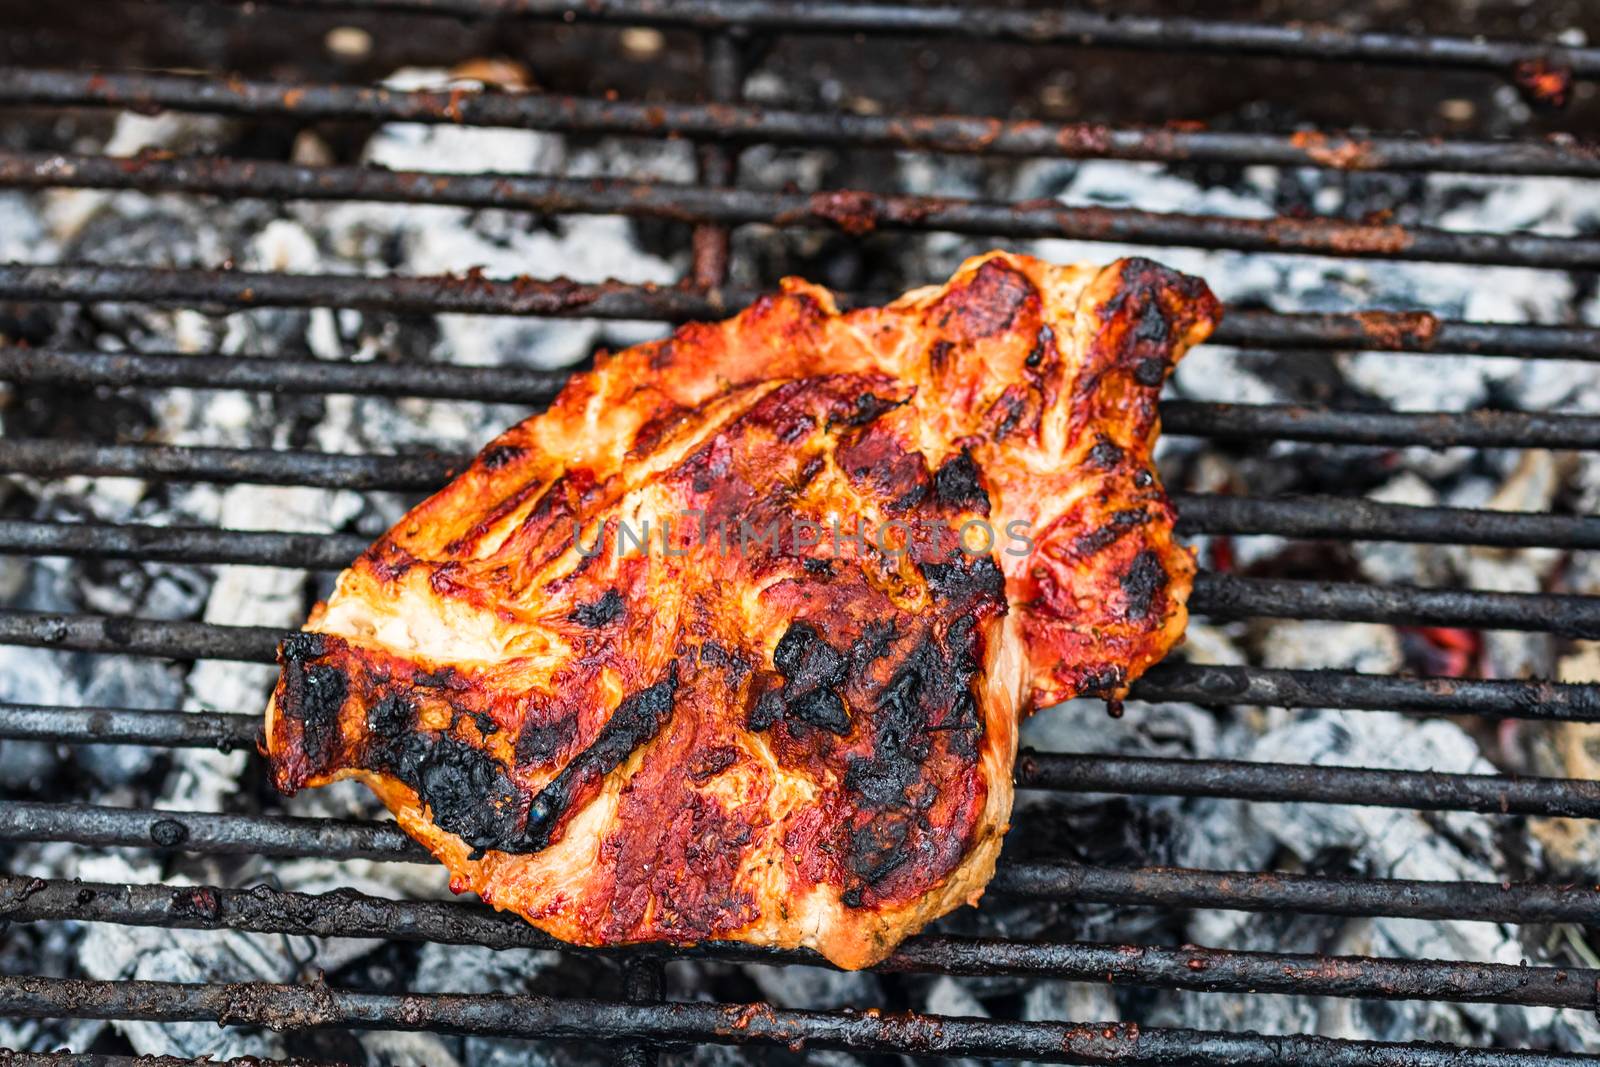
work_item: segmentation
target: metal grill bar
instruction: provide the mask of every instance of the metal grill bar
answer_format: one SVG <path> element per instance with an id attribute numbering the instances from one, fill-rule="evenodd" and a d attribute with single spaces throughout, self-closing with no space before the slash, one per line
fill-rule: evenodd
<path id="1" fill-rule="evenodd" d="M 22 383 L 77 386 L 199 386 L 205 388 L 424 397 L 535 405 L 547 403 L 568 379 L 567 371 L 422 363 L 407 364 L 134 353 L 112 353 L 0 347 L 0 378 Z M 1247 405 L 1166 401 L 1161 408 L 1167 433 L 1215 437 L 1265 437 L 1350 444 L 1501 447 L 1600 448 L 1600 417 L 1486 410 L 1460 413 L 1406 413 L 1335 410 L 1292 405 Z"/>
<path id="2" fill-rule="evenodd" d="M 0 299 L 82 303 L 127 302 L 240 310 L 258 307 L 331 307 L 383 312 L 424 314 L 445 313 L 519 315 L 639 320 L 720 319 L 752 301 L 760 294 L 745 290 L 697 291 L 689 288 L 609 282 L 584 285 L 564 279 L 489 279 L 473 273 L 455 275 L 366 277 L 259 272 L 107 266 L 0 264 Z"/>
<path id="3" fill-rule="evenodd" d="M 326 987 L 252 983 L 197 985 L 162 982 L 0 977 L 0 1012 L 28 1017 L 78 1017 L 180 1021 L 214 1021 L 297 1030 L 334 1026 L 593 1041 L 644 1039 L 668 1042 L 771 1045 L 943 1057 L 979 1056 L 1082 1064 L 1109 1063 L 1155 1067 L 1177 1063 L 1264 1067 L 1304 1061 L 1344 1067 L 1400 1062 L 1419 1067 L 1592 1067 L 1600 1056 L 1428 1044 L 1367 1042 L 1297 1035 L 1283 1037 L 1144 1027 L 1128 1023 L 1014 1023 L 940 1016 L 782 1010 L 765 1005 L 682 1002 L 648 1005 L 524 995 L 371 994 Z"/>
<path id="4" fill-rule="evenodd" d="M 1214 706 L 1247 705 L 1398 711 L 1439 714 L 1470 714 L 1490 717 L 1565 722 L 1600 722 L 1600 685 L 1444 678 L 1413 678 L 1329 670 L 1298 670 L 1235 666 L 1198 665 L 1170 662 L 1156 665 L 1132 686 L 1132 698 L 1149 702 L 1180 701 Z"/>
<path id="5" fill-rule="evenodd" d="M 267 6 L 326 11 L 397 12 L 477 18 L 559 19 L 709 29 L 742 27 L 791 33 L 857 33 L 930 36 L 941 35 L 1032 43 L 1264 56 L 1327 61 L 1362 61 L 1509 72 L 1519 64 L 1539 62 L 1564 68 L 1581 77 L 1600 75 L 1600 49 L 1471 37 L 1344 30 L 1327 24 L 1289 25 L 1158 16 L 1108 15 L 1083 10 L 1033 9 L 835 2 L 825 0 L 676 0 L 669 4 L 646 0 L 603 0 L 578 4 L 555 0 L 268 0 Z"/>
<path id="6" fill-rule="evenodd" d="M 292 200 L 355 200 L 510 209 L 547 213 L 616 214 L 725 225 L 764 223 L 780 226 L 828 225 L 856 235 L 876 230 L 942 231 L 1012 238 L 1051 238 L 1317 255 L 1578 269 L 1600 266 L 1600 238 L 1444 230 L 1319 218 L 1239 218 L 1065 205 L 1051 201 L 1018 203 L 835 190 L 806 194 L 592 178 L 574 179 L 489 173 L 468 175 L 337 166 L 309 167 L 280 162 L 169 158 L 158 154 L 131 158 L 0 152 L 0 187 L 37 188 L 64 187 L 129 189 Z"/>
<path id="7" fill-rule="evenodd" d="M 319 394 L 344 393 L 385 396 L 408 396 L 528 405 L 545 403 L 558 393 L 571 373 L 567 370 L 543 370 L 527 367 L 468 366 L 459 364 L 367 362 L 131 352 L 112 352 L 0 346 L 0 378 L 23 384 L 44 384 L 83 387 L 181 387 Z"/>
<path id="8" fill-rule="evenodd" d="M 1310 539 L 1375 540 L 1510 547 L 1550 546 L 1572 550 L 1600 548 L 1600 520 L 1594 517 L 1400 505 L 1347 497 L 1286 497 L 1264 498 L 1175 493 L 1170 496 L 1179 513 L 1179 531 L 1190 533 L 1225 534 L 1258 533 Z"/>
<path id="9" fill-rule="evenodd" d="M 1587 638 L 1600 636 L 1600 597 L 1531 594 L 1247 578 L 1204 573 L 1198 576 L 1189 603 L 1190 611 L 1219 618 L 1273 617 L 1523 630 Z M 0 609 L 0 643 L 163 657 L 186 660 L 210 658 L 270 662 L 283 632 L 272 628 L 81 614 L 39 613 Z"/>
<path id="10" fill-rule="evenodd" d="M 1254 405 L 1166 401 L 1161 407 L 1164 432 L 1168 434 L 1249 440 L 1255 444 L 1265 438 L 1324 443 L 1435 447 L 1486 447 L 1581 449 L 1600 448 L 1600 417 L 1492 410 L 1420 413 L 1342 410 L 1291 405 Z"/>
<path id="11" fill-rule="evenodd" d="M 394 862 L 432 862 L 427 852 L 393 823 L 367 823 L 337 820 L 130 809 L 113 807 L 16 801 L 0 807 L 0 841 L 60 841 L 100 847 L 127 847 L 182 851 L 206 855 L 319 856 L 331 859 L 361 858 Z"/>
<path id="12" fill-rule="evenodd" d="M 1544 515 L 1378 504 L 1357 498 L 1257 499 L 1175 493 L 1173 499 L 1180 511 L 1180 533 L 1273 534 L 1294 537 L 1380 540 L 1521 547 L 1557 547 L 1569 550 L 1600 548 L 1600 520 L 1590 517 Z M 346 566 L 369 545 L 369 538 L 343 533 L 312 534 L 130 524 L 118 525 L 0 520 L 0 553 L 141 560 L 201 564 L 240 564 L 334 570 Z"/>
<path id="13" fill-rule="evenodd" d="M 1131 698 L 1150 702 L 1181 701 L 1212 705 L 1251 705 L 1409 711 L 1574 722 L 1600 722 L 1600 685 L 1443 678 L 1407 678 L 1327 670 L 1296 670 L 1169 663 L 1154 666 L 1134 685 Z M 183 660 L 206 658 L 269 662 L 282 632 L 266 627 L 227 627 L 199 622 L 0 612 L 0 642 L 90 652 L 155 656 Z"/>
<path id="14" fill-rule="evenodd" d="M 1169 759 L 1102 754 L 1023 753 L 1013 776 L 1019 788 L 1143 795 L 1222 797 L 1275 802 L 1304 802 L 1600 819 L 1600 783 L 1574 780 L 1214 760 Z M 0 738 L 75 744 L 133 744 L 230 749 L 251 747 L 260 728 L 260 717 L 242 714 L 0 704 Z"/>
<path id="15" fill-rule="evenodd" d="M 975 976 L 1012 975 L 1212 992 L 1259 992 L 1387 999 L 1422 999 L 1590 1009 L 1600 971 L 1446 961 L 1245 952 L 1197 947 L 1130 946 L 1077 942 L 1014 942 L 924 934 L 908 940 L 874 970 Z M 0 877 L 0 917 L 11 922 L 71 921 L 191 929 L 223 929 L 305 936 L 363 937 L 509 948 L 555 949 L 570 953 L 608 952 L 562 943 L 514 916 L 464 902 L 391 900 L 346 890 L 321 894 L 290 892 L 259 886 L 247 890 L 210 886 L 173 887 Z M 689 947 L 630 945 L 621 953 L 658 959 L 688 957 L 728 961 L 829 966 L 812 952 L 771 950 L 732 942 L 711 942 Z"/>
<path id="16" fill-rule="evenodd" d="M 72 744 L 130 744 L 190 748 L 246 749 L 253 746 L 262 723 L 261 716 L 237 713 L 171 711 L 114 707 L 71 707 L 0 702 L 0 738 Z"/>
<path id="17" fill-rule="evenodd" d="M 1251 578 L 1204 572 L 1197 575 L 1189 603 L 1191 611 L 1217 618 L 1264 617 L 1374 622 L 1401 625 L 1434 625 L 1489 629 L 1529 630 L 1585 638 L 1600 637 L 1600 597 L 1547 594 L 1503 593 L 1469 589 L 1434 589 L 1405 586 Z"/>
<path id="18" fill-rule="evenodd" d="M 1600 155 L 1590 143 L 1555 137 L 1539 140 L 1451 140 L 1351 132 L 1263 133 L 1004 120 L 977 116 L 937 115 L 881 116 L 796 111 L 727 103 L 658 103 L 531 93 L 414 91 L 164 74 L 0 69 L 0 104 L 119 107 L 147 113 L 165 109 L 310 122 L 324 120 L 394 121 L 753 143 L 812 144 L 973 154 L 1320 167 L 1345 170 L 1430 170 L 1494 174 L 1600 177 Z"/>
<path id="19" fill-rule="evenodd" d="M 361 489 L 431 490 L 439 487 L 468 461 L 467 457 L 447 457 L 432 453 L 384 456 L 160 445 L 102 445 L 84 442 L 0 439 L 0 471 L 56 478 L 87 475 L 314 486 L 328 488 Z"/>
<path id="20" fill-rule="evenodd" d="M 1600 922 L 1600 891 L 1591 886 L 1337 878 L 1287 874 L 1164 868 L 1111 868 L 1070 863 L 1002 865 L 989 887 L 997 894 L 1036 899 L 1146 906 L 1400 917 L 1512 923 Z M 327 859 L 360 858 L 394 862 L 431 863 L 427 853 L 394 824 L 244 815 L 138 810 L 97 806 L 12 802 L 0 809 L 0 841 L 61 841 L 105 847 L 134 847 L 212 855 L 316 856 Z"/>
<path id="21" fill-rule="evenodd" d="M 1258 801 L 1348 804 L 1427 810 L 1458 810 L 1484 813 L 1600 818 L 1600 783 L 1576 780 L 1529 778 L 1217 760 L 1169 759 L 1102 754 L 1066 754 L 1023 752 L 1014 773 L 1018 787 L 1082 792 L 1232 798 Z"/>
<path id="22" fill-rule="evenodd" d="M 304 485 L 353 489 L 433 489 L 469 463 L 471 457 L 424 452 L 396 456 L 166 445 L 112 445 L 50 439 L 7 439 L 0 442 L 0 471 L 50 477 L 87 475 Z M 1257 440 L 1264 438 L 1372 446 L 1558 448 L 1573 450 L 1600 450 L 1600 416 L 1493 411 L 1412 413 L 1373 413 L 1265 405 L 1254 406 L 1168 401 L 1161 408 L 1169 434 Z"/>
<path id="23" fill-rule="evenodd" d="M 641 1004 L 656 1003 L 663 1001 L 664 981 L 664 963 L 651 955 L 640 954 L 627 957 L 623 964 L 623 978 L 624 996 L 629 1003 Z M 661 1053 L 651 1041 L 628 1042 L 619 1049 L 617 1060 L 623 1067 L 640 1067 L 659 1062 Z"/>
<path id="24" fill-rule="evenodd" d="M 405 396 L 541 406 L 556 396 L 569 377 L 568 371 L 429 363 L 361 362 L 23 348 L 0 345 L 0 378 L 20 383 L 96 387 L 192 387 L 301 393 Z M 1168 433 L 1223 437 L 1272 436 L 1305 441 L 1393 445 L 1600 448 L 1600 420 L 1589 416 L 1493 411 L 1454 413 L 1397 413 L 1318 408 L 1294 405 L 1247 405 L 1167 401 L 1161 409 Z"/>
<path id="25" fill-rule="evenodd" d="M 0 299 L 75 303 L 128 302 L 238 310 L 260 307 L 333 307 L 401 313 L 456 313 L 676 321 L 721 318 L 756 299 L 758 291 L 737 289 L 707 291 L 613 282 L 584 284 L 561 279 L 491 279 L 475 275 L 361 277 L 128 267 L 0 264 Z M 1336 314 L 1294 314 L 1243 310 L 1231 311 L 1212 338 L 1216 343 L 1247 347 L 1345 349 L 1600 360 L 1600 328 L 1452 321 L 1421 312 L 1370 311 Z M 886 294 L 838 294 L 844 306 L 883 302 Z"/>
<path id="26" fill-rule="evenodd" d="M 97 558 L 116 558 L 172 562 L 242 564 L 330 570 L 344 568 L 371 543 L 369 538 L 343 534 L 306 534 L 185 527 L 34 522 L 0 519 L 0 552 Z"/>
<path id="27" fill-rule="evenodd" d="M 0 1067 L 348 1067 L 348 1065 L 309 1060 L 297 1057 L 286 1059 L 265 1059 L 250 1057 L 240 1059 L 218 1060 L 208 1057 L 197 1059 L 167 1056 L 138 1056 L 92 1053 L 75 1053 L 63 1051 L 45 1052 L 24 1052 L 0 1048 Z"/>

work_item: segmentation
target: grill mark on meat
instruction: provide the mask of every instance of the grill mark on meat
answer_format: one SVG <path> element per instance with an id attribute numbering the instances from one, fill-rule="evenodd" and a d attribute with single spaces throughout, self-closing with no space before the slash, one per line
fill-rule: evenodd
<path id="1" fill-rule="evenodd" d="M 926 462 L 920 451 L 906 449 L 895 434 L 879 423 L 865 428 L 835 450 L 836 461 L 854 484 L 886 502 L 886 510 L 903 512 L 920 505 L 931 487 L 931 479 Z"/>
<path id="2" fill-rule="evenodd" d="M 1124 617 L 1130 620 L 1142 620 L 1149 616 L 1157 596 L 1166 590 L 1169 579 L 1158 554 L 1148 549 L 1137 554 L 1127 570 L 1118 579 L 1125 598 Z"/>
<path id="3" fill-rule="evenodd" d="M 875 420 L 885 413 L 909 402 L 910 396 L 899 400 L 882 397 L 870 392 L 864 392 L 856 398 L 855 409 L 847 414 L 829 416 L 826 428 L 831 431 L 840 426 L 849 427 L 860 427 Z"/>
<path id="4" fill-rule="evenodd" d="M 858 816 L 850 837 L 847 864 L 855 879 L 841 896 L 849 907 L 863 907 L 868 902 L 867 891 L 883 889 L 883 883 L 920 853 L 934 851 L 937 832 L 927 814 L 939 794 L 937 785 L 928 780 L 923 769 L 940 742 L 962 761 L 975 760 L 984 727 L 972 687 L 981 670 L 984 643 L 977 614 L 964 614 L 952 620 L 942 642 L 930 632 L 912 649 L 877 696 L 873 750 L 868 756 L 851 756 L 846 763 L 845 787 L 859 799 Z"/>
<path id="5" fill-rule="evenodd" d="M 1009 330 L 1026 305 L 1038 303 L 1038 293 L 1026 276 L 1000 260 L 989 260 L 984 263 L 969 280 L 952 288 L 935 306 L 936 321 L 947 334 L 959 341 L 976 341 L 1003 334 Z"/>
<path id="6" fill-rule="evenodd" d="M 567 616 L 570 620 L 585 628 L 594 629 L 604 627 L 621 616 L 624 610 L 624 602 L 617 589 L 608 589 L 604 595 L 593 601 L 581 604 Z"/>
<path id="7" fill-rule="evenodd" d="M 349 693 L 349 680 L 338 666 L 310 662 L 328 654 L 331 649 L 343 647 L 344 642 L 318 633 L 300 632 L 289 635 L 280 643 L 279 654 L 282 670 L 279 709 L 284 716 L 300 724 L 302 747 L 308 770 L 313 774 L 327 772 L 339 746 L 339 713 Z"/>
<path id="8" fill-rule="evenodd" d="M 522 446 L 507 444 L 494 444 L 485 449 L 478 459 L 485 469 L 494 471 L 504 468 L 526 453 L 526 449 Z"/>
<path id="9" fill-rule="evenodd" d="M 679 684 L 677 666 L 674 662 L 664 679 L 624 700 L 587 748 L 576 756 L 530 803 L 518 847 L 506 851 L 537 852 L 552 844 L 562 818 L 588 788 L 622 764 L 634 751 L 654 738 L 671 714 Z"/>
<path id="10" fill-rule="evenodd" d="M 1147 524 L 1152 520 L 1150 514 L 1142 508 L 1120 510 L 1113 513 L 1108 523 L 1077 538 L 1073 543 L 1073 554 L 1082 557 L 1091 556 L 1101 551 L 1119 539 L 1130 529 Z"/>

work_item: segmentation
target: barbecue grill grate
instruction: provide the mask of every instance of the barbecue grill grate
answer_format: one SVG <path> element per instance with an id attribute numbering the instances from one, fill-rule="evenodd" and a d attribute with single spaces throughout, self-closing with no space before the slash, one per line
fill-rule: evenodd
<path id="1" fill-rule="evenodd" d="M 528 94 L 410 92 L 159 74 L 0 70 L 0 105 L 167 108 L 249 117 L 502 125 L 570 132 L 686 137 L 699 143 L 696 185 L 479 174 L 427 175 L 348 167 L 154 157 L 133 160 L 0 151 L 0 187 L 127 189 L 269 199 L 365 200 L 640 216 L 693 225 L 694 262 L 688 285 L 664 287 L 462 277 L 335 277 L 134 267 L 0 265 L 0 299 L 25 302 L 134 302 L 229 310 L 268 306 L 670 320 L 723 316 L 753 295 L 726 287 L 730 227 L 751 223 L 1044 237 L 1573 270 L 1600 268 L 1600 239 L 1451 231 L 1316 219 L 1251 220 L 841 191 L 803 195 L 731 188 L 739 146 L 760 143 L 904 148 L 947 153 L 1600 177 L 1600 152 L 1571 140 L 1453 141 L 1346 133 L 1275 135 L 1017 122 L 976 117 L 807 114 L 739 104 L 741 38 L 753 32 L 968 35 L 1023 42 L 1400 63 L 1498 72 L 1543 97 L 1563 96 L 1571 79 L 1600 76 L 1600 49 L 1080 13 L 736 0 L 608 0 L 576 8 L 534 0 L 254 0 L 264 8 L 576 19 L 703 30 L 707 103 L 674 105 Z M 298 1028 L 342 1026 L 617 1041 L 628 1063 L 650 1062 L 660 1044 L 712 1041 L 1095 1063 L 1387 1064 L 1504 1067 L 1598 1062 L 1590 1056 L 1091 1024 L 1028 1023 L 663 1001 L 662 965 L 669 958 L 816 964 L 812 955 L 716 945 L 603 953 L 623 960 L 627 1001 L 360 993 L 317 985 L 199 985 L 0 976 L 0 1015 L 210 1021 Z M 1600 970 L 1081 943 L 1033 943 L 928 934 L 908 941 L 881 969 L 939 974 L 1032 976 L 1188 990 L 1454 1001 L 1596 1010 Z M 995 894 L 1056 901 L 1536 923 L 1600 923 L 1600 891 L 1593 886 L 1405 881 L 1058 863 L 1004 865 L 992 886 Z M 70 921 L 571 950 L 522 922 L 469 904 L 208 886 L 171 888 L 0 876 L 0 920 Z M 1600 818 L 1600 784 L 1584 781 L 1221 761 L 1032 753 L 1019 759 L 1018 784 L 1029 789 L 1377 805 L 1428 810 Z M 496 368 L 346 363 L 0 347 L 0 378 L 20 383 L 337 393 L 542 403 L 560 387 L 563 375 Z M 1137 699 L 1468 714 L 1554 722 L 1600 722 L 1600 686 L 1163 664 L 1135 687 Z M 0 842 L 50 841 L 195 853 L 423 861 L 422 850 L 390 824 L 14 802 L 0 807 Z M 1302 497 L 1263 499 L 1177 494 L 1186 532 L 1574 549 L 1600 548 L 1600 519 Z M 1203 576 L 1191 602 L 1197 614 L 1521 629 L 1600 639 L 1600 598 Z M 465 457 L 364 455 L 0 439 L 0 470 L 47 479 L 83 474 L 414 491 L 436 487 Z M 1390 445 L 1600 449 L 1600 417 L 1517 413 L 1404 413 L 1169 402 L 1162 415 L 1171 435 Z M 1600 329 L 1447 321 L 1414 312 L 1304 315 L 1232 311 L 1216 340 L 1239 345 L 1592 360 L 1600 357 Z M 0 552 L 333 570 L 366 546 L 361 536 L 0 520 Z M 280 634 L 272 628 L 1 610 L 0 643 L 121 655 L 270 662 Z M 79 744 L 249 748 L 258 728 L 255 715 L 0 704 L 0 738 Z M 0 1065 L 133 1062 L 122 1057 L 0 1052 Z"/>

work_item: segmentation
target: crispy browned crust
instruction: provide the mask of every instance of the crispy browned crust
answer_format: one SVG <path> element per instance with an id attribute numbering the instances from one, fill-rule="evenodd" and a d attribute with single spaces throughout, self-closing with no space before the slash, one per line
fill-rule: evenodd
<path id="1" fill-rule="evenodd" d="M 817 950 L 841 967 L 867 966 L 928 921 L 982 894 L 1009 818 L 1017 717 L 1025 710 L 1087 692 L 1115 696 L 1181 637 L 1194 561 L 1172 538 L 1173 514 L 1150 464 L 1159 387 L 1178 357 L 1213 328 L 1219 308 L 1202 283 L 1143 260 L 1064 268 L 997 251 L 967 262 L 947 285 L 912 292 L 887 307 L 839 314 L 828 292 L 795 279 L 726 323 L 691 325 L 576 374 L 549 410 L 505 432 L 451 485 L 413 510 L 341 576 L 335 594 L 281 650 L 282 676 L 268 710 L 266 752 L 281 790 L 361 777 L 467 889 L 568 941 L 589 944 L 724 939 Z M 967 552 L 952 531 L 981 518 L 998 537 L 990 552 Z M 651 519 L 650 551 L 616 552 L 621 520 L 637 531 Z M 663 551 L 661 518 L 675 522 Z"/>

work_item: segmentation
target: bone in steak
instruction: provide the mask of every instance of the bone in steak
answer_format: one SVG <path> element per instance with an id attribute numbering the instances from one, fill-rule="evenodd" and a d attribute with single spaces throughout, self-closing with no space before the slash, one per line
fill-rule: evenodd
<path id="1" fill-rule="evenodd" d="M 502 434 L 454 482 L 410 513 L 341 575 L 335 593 L 279 651 L 283 672 L 267 712 L 266 749 L 280 790 L 360 777 L 454 876 L 452 882 L 568 941 L 592 945 L 715 939 L 814 949 L 844 968 L 871 965 L 926 922 L 979 897 L 992 873 L 1010 813 L 1018 715 L 1082 693 L 1116 697 L 1182 636 L 1194 561 L 1172 538 L 1173 513 L 1151 465 L 1160 386 L 1180 355 L 1214 328 L 1220 309 L 1203 282 L 1141 259 L 1062 267 L 998 251 L 966 262 L 948 284 L 912 291 L 886 307 L 839 313 L 829 292 L 796 279 L 723 324 L 693 324 L 576 373 L 551 408 Z"/>

